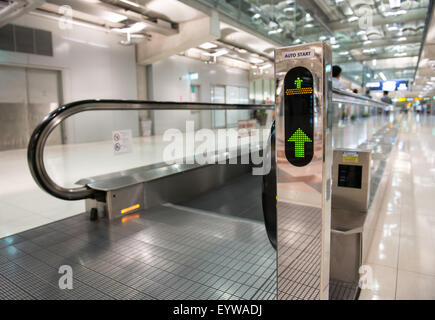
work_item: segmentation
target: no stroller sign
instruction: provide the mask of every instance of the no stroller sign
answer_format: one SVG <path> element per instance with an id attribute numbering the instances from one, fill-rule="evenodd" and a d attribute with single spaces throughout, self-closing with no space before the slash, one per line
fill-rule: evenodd
<path id="1" fill-rule="evenodd" d="M 115 155 L 117 154 L 128 153 L 132 152 L 132 131 L 129 129 L 125 130 L 121 130 L 113 131 L 112 134 L 112 140 L 113 150 Z"/>

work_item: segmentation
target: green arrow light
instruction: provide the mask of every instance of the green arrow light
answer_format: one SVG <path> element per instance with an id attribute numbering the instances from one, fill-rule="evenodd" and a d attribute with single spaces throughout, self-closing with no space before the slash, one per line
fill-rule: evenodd
<path id="1" fill-rule="evenodd" d="M 296 86 L 296 88 L 301 88 L 301 83 L 302 85 L 303 80 L 301 80 L 298 76 L 297 78 L 294 82 L 294 83 Z"/>
<path id="2" fill-rule="evenodd" d="M 312 142 L 312 141 L 299 127 L 294 134 L 288 139 L 288 142 L 295 142 L 295 157 L 300 158 L 304 158 L 305 156 L 304 152 L 305 150 L 305 142 Z"/>

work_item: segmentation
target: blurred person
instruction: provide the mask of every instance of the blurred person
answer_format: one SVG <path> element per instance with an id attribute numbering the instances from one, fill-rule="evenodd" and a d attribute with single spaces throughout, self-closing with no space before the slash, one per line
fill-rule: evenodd
<path id="1" fill-rule="evenodd" d="M 373 98 L 372 97 L 370 94 L 370 89 L 366 89 L 364 96 L 369 98 Z"/>
<path id="2" fill-rule="evenodd" d="M 346 85 L 342 82 L 340 80 L 342 69 L 338 65 L 334 65 L 332 68 L 332 76 L 333 76 L 332 80 L 333 88 L 344 90 L 346 90 Z"/>
<path id="3" fill-rule="evenodd" d="M 389 92 L 387 91 L 383 91 L 383 97 L 381 99 L 382 102 L 389 104 L 393 104 L 393 103 L 392 99 L 388 96 Z"/>

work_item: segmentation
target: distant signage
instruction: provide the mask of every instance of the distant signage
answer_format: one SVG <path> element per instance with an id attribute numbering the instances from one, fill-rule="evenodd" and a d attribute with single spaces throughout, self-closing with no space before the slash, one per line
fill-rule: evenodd
<path id="1" fill-rule="evenodd" d="M 121 130 L 113 131 L 112 134 L 112 140 L 113 150 L 115 155 L 124 153 L 128 153 L 132 152 L 132 131 L 129 129 L 125 130 Z"/>
<path id="2" fill-rule="evenodd" d="M 197 80 L 199 79 L 199 75 L 198 73 L 194 73 L 192 72 L 186 75 L 183 75 L 182 78 L 184 80 L 191 80 L 189 81 Z"/>
<path id="3" fill-rule="evenodd" d="M 408 91 L 409 88 L 407 80 L 393 80 L 389 81 L 379 81 L 367 82 L 366 87 L 372 91 Z"/>

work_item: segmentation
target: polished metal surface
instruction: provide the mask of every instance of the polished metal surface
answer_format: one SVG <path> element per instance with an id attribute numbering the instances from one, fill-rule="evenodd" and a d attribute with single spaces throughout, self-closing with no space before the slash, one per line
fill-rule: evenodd
<path id="1" fill-rule="evenodd" d="M 84 178 L 79 180 L 74 184 L 86 186 L 94 190 L 103 191 L 107 192 L 107 191 L 119 189 L 140 183 L 148 182 L 188 171 L 205 166 L 197 163 L 193 164 L 180 163 L 172 164 L 168 164 L 165 162 L 161 162 L 146 166 L 129 169 L 92 177 Z M 238 147 L 238 149 L 224 156 L 218 151 L 214 152 L 215 159 L 230 161 L 235 158 L 237 158 L 232 155 L 237 153 L 238 158 L 249 153 L 261 150 L 261 146 L 252 146 L 248 151 L 246 148 Z"/>
<path id="2" fill-rule="evenodd" d="M 397 133 L 397 129 L 393 125 L 384 123 L 384 126 L 379 129 L 371 136 L 360 144 L 360 148 L 364 147 L 365 151 L 358 148 L 352 150 L 358 152 L 358 163 L 343 162 L 342 153 L 350 149 L 344 149 L 334 150 L 333 184 L 332 191 L 331 231 L 330 264 L 330 277 L 332 285 L 343 284 L 349 288 L 358 286 L 359 276 L 359 268 L 363 263 L 365 255 L 372 242 L 375 224 L 378 218 L 377 214 L 380 210 L 379 206 L 384 196 L 384 188 L 379 189 L 381 181 L 384 177 L 385 164 L 395 142 L 394 138 Z M 338 164 L 358 165 L 362 167 L 362 174 L 361 189 L 341 187 L 338 186 Z M 334 292 L 330 293 L 331 299 L 348 299 L 346 295 L 340 295 L 340 290 L 334 287 Z M 375 157 L 371 158 L 372 152 Z"/>
<path id="3" fill-rule="evenodd" d="M 278 252 L 278 299 L 328 299 L 329 273 L 330 208 L 331 168 L 332 161 L 331 122 L 327 118 L 332 113 L 328 110 L 332 92 L 330 72 L 325 72 L 327 68 L 331 69 L 331 49 L 327 43 L 321 42 L 285 48 L 277 49 L 275 53 L 275 71 L 277 87 L 276 104 L 276 126 L 277 186 Z M 307 68 L 313 74 L 314 100 L 314 157 L 308 165 L 301 167 L 292 166 L 284 156 L 285 135 L 284 78 L 288 71 L 298 65 Z M 286 59 L 285 53 L 308 51 L 314 52 L 309 58 L 293 59 Z"/>
<path id="4" fill-rule="evenodd" d="M 268 109 L 273 109 L 274 105 L 254 105 L 232 104 L 183 103 L 128 100 L 83 100 L 64 105 L 51 112 L 35 130 L 31 136 L 28 148 L 28 163 L 33 177 L 41 188 L 52 195 L 61 199 L 70 200 L 78 200 L 93 197 L 96 192 L 86 187 L 72 188 L 64 188 L 53 181 L 47 172 L 44 162 L 44 148 L 48 138 L 55 128 L 66 119 L 75 114 L 87 111 L 112 110 L 178 110 L 182 109 L 191 110 L 245 110 Z"/>
<path id="5" fill-rule="evenodd" d="M 139 182 L 135 181 L 131 184 L 126 184 L 119 188 L 116 187 L 116 179 L 111 178 L 106 181 L 97 181 L 90 186 L 101 185 L 107 187 L 104 191 L 104 198 L 98 200 L 86 199 L 90 206 L 87 206 L 87 211 L 93 208 L 102 208 L 100 214 L 108 217 L 110 221 L 123 215 L 121 210 L 140 204 L 138 208 L 133 211 L 155 207 L 169 202 L 174 203 L 183 202 L 199 196 L 212 190 L 223 186 L 229 183 L 234 179 L 244 175 L 249 174 L 252 169 L 251 165 L 244 165 L 218 164 L 216 165 L 206 165 L 175 173 L 165 174 L 156 179 Z M 220 205 L 224 206 L 225 202 Z"/>
<path id="6" fill-rule="evenodd" d="M 334 149 L 333 157 L 332 180 L 332 208 L 348 210 L 355 212 L 367 212 L 369 205 L 371 166 L 371 150 L 353 149 Z M 346 166 L 356 166 L 361 169 L 361 174 L 360 187 L 340 186 L 339 183 L 339 165 Z M 348 153 L 357 155 L 350 157 L 345 157 Z"/>

